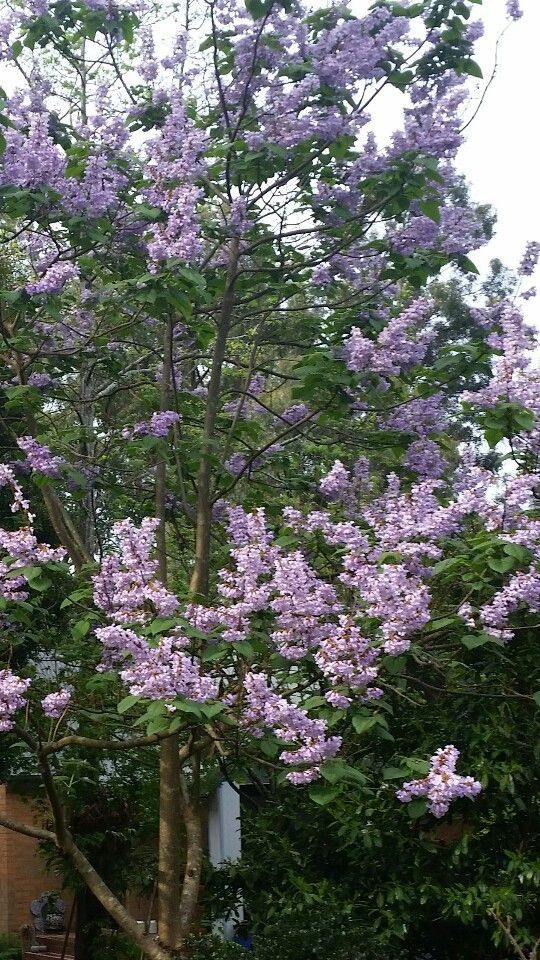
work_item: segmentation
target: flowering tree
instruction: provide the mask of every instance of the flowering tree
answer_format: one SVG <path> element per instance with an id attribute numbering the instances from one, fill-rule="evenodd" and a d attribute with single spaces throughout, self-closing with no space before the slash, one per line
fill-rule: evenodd
<path id="1" fill-rule="evenodd" d="M 466 112 L 466 77 L 481 75 L 470 55 L 482 27 L 471 20 L 472 1 L 378 2 L 361 18 L 343 4 L 313 11 L 289 0 L 187 2 L 181 14 L 126 3 L 29 0 L 11 7 L 0 35 L 9 78 L 21 77 L 3 105 L 4 142 L 0 163 L 3 241 L 11 279 L 2 295 L 2 428 L 6 460 L 0 476 L 5 506 L 0 579 L 7 638 L 0 690 L 0 724 L 41 775 L 52 813 L 50 831 L 2 820 L 3 825 L 54 842 L 115 920 L 154 960 L 167 960 L 182 951 L 196 913 L 202 862 L 200 771 L 214 762 L 233 772 L 264 767 L 296 786 L 358 775 L 338 754 L 350 732 L 386 727 L 384 691 L 389 664 L 419 648 L 427 654 L 445 632 L 459 644 L 511 643 L 514 611 L 539 608 L 538 523 L 534 518 L 537 374 L 530 358 L 534 343 L 515 302 L 481 302 L 475 312 L 476 340 L 441 344 L 441 321 L 425 285 L 446 266 L 474 273 L 468 253 L 487 238 L 484 212 L 470 203 L 454 165 Z M 160 751 L 159 942 L 147 940 L 75 842 L 62 768 L 74 751 L 109 755 L 157 747 Z M 477 796 L 481 783 L 456 771 L 457 748 L 433 744 L 433 763 L 397 792 L 441 817 L 455 798 Z M 378 145 L 370 115 L 391 89 L 404 97 L 403 127 Z M 497 473 L 478 462 L 474 445 L 460 449 L 453 426 L 461 418 L 514 466 Z M 444 604 L 445 581 L 458 573 L 463 587 L 458 604 Z M 525 277 L 533 272 L 539 248 L 532 244 L 520 268 Z M 187 837 L 184 875 L 180 856 L 182 832 Z M 20 645 L 32 635 L 31 655 Z"/>

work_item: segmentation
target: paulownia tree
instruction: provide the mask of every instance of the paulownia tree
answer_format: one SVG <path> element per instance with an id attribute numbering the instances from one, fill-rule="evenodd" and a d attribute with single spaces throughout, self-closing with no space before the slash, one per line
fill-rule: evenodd
<path id="1" fill-rule="evenodd" d="M 359 770 L 338 757 L 349 730 L 387 729 L 384 677 L 395 657 L 420 648 L 426 657 L 450 625 L 473 643 L 511 643 L 511 615 L 522 603 L 538 609 L 537 522 L 534 518 L 537 376 L 528 356 L 533 340 L 514 301 L 476 303 L 477 339 L 444 344 L 435 303 L 421 292 L 445 268 L 474 272 L 468 253 L 486 239 L 485 213 L 471 205 L 453 163 L 467 117 L 466 80 L 481 74 L 470 53 L 482 27 L 471 20 L 472 1 L 377 2 L 361 17 L 344 4 L 311 10 L 291 0 L 188 0 L 181 12 L 105 0 L 27 0 L 10 4 L 0 35 L 7 76 L 0 178 L 7 285 L 2 294 L 2 491 L 5 519 L 0 535 L 5 668 L 0 675 L 0 723 L 21 763 L 40 773 L 50 808 L 50 830 L 2 820 L 2 825 L 55 843 L 120 927 L 154 960 L 181 955 L 195 918 L 202 866 L 201 774 L 217 764 L 231 776 L 266 769 L 298 788 L 322 777 L 355 781 Z M 104 791 L 111 754 L 159 749 L 159 942 L 148 940 L 78 846 L 71 818 L 66 763 L 84 754 L 101 766 Z M 442 817 L 453 799 L 477 795 L 481 783 L 456 771 L 457 749 L 450 743 L 397 794 Z M 496 473 L 476 462 L 474 447 L 460 448 L 451 426 L 459 412 L 516 467 Z M 371 116 L 391 93 L 404 98 L 403 126 L 379 145 Z M 450 570 L 461 579 L 461 597 L 448 610 L 442 585 Z M 467 544 L 465 566 L 458 571 L 452 551 L 457 539 Z M 539 248 L 532 244 L 520 268 L 525 276 L 533 271 Z M 477 557 L 486 559 L 488 574 L 477 579 Z"/>

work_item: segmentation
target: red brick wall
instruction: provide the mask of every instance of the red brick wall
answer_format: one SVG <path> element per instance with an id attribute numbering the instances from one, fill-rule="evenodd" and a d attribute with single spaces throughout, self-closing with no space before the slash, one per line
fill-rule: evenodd
<path id="1" fill-rule="evenodd" d="M 0 827 L 0 932 L 17 932 L 23 924 L 31 922 L 29 909 L 31 901 L 47 890 L 60 890 L 61 882 L 57 876 L 47 872 L 42 858 L 39 853 L 37 840 Z M 29 798 L 20 797 L 8 786 L 0 785 L 0 812 L 9 817 L 30 824 L 42 824 L 43 816 Z M 63 890 L 62 895 L 67 904 L 68 912 L 71 902 L 71 895 Z"/>

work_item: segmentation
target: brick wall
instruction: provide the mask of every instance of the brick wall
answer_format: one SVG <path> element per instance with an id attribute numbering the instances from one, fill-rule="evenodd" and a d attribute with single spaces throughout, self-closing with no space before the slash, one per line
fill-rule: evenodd
<path id="1" fill-rule="evenodd" d="M 23 924 L 29 923 L 31 919 L 29 909 L 31 901 L 47 890 L 60 890 L 61 882 L 54 873 L 47 872 L 43 860 L 39 854 L 37 840 L 0 827 L 0 932 L 17 932 Z M 9 817 L 30 824 L 42 825 L 43 817 L 36 805 L 30 798 L 18 796 L 10 786 L 0 785 L 0 812 Z M 62 890 L 62 896 L 66 903 L 69 912 L 71 902 L 71 894 Z"/>
<path id="2" fill-rule="evenodd" d="M 72 893 L 61 889 L 61 882 L 58 876 L 47 871 L 39 850 L 38 841 L 0 826 L 0 932 L 18 932 L 21 926 L 31 922 L 30 903 L 46 890 L 59 890 L 67 906 L 66 917 L 67 922 L 72 901 Z M 0 814 L 25 823 L 43 826 L 43 813 L 29 795 L 18 794 L 13 786 L 0 784 Z M 158 907 L 155 896 L 152 902 L 129 891 L 126 898 L 126 906 L 133 917 L 144 920 L 157 917 Z M 204 837 L 207 837 L 207 811 L 204 815 Z"/>

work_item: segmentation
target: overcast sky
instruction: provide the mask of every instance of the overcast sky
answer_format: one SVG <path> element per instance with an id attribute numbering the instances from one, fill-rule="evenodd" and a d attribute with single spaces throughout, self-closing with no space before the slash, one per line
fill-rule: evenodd
<path id="1" fill-rule="evenodd" d="M 540 97 L 540 0 L 520 0 L 524 15 L 520 21 L 512 22 L 500 42 L 496 75 L 478 115 L 466 132 L 466 142 L 460 152 L 459 165 L 471 183 L 471 192 L 475 201 L 492 203 L 498 214 L 496 235 L 486 250 L 476 253 L 474 259 L 480 267 L 486 265 L 490 257 L 498 256 L 511 267 L 519 261 L 523 247 L 528 240 L 540 240 L 540 181 L 538 104 Z M 477 58 L 487 79 L 492 73 L 496 41 L 505 25 L 505 0 L 485 0 L 478 10 L 485 25 L 485 37 L 479 42 Z"/>

